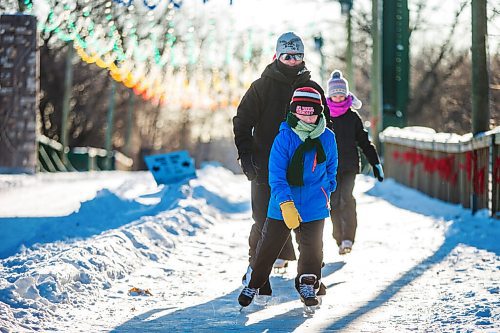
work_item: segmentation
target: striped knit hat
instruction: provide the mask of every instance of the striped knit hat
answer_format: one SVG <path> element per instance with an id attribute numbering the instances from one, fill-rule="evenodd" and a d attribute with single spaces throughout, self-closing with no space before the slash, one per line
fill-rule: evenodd
<path id="1" fill-rule="evenodd" d="M 321 95 L 316 89 L 309 87 L 302 87 L 296 89 L 293 94 L 290 106 L 290 111 L 297 114 L 302 115 L 308 116 L 313 115 L 318 115 L 322 113 L 323 109 Z"/>
<path id="2" fill-rule="evenodd" d="M 331 77 L 328 82 L 328 86 L 327 97 L 331 97 L 334 95 L 341 95 L 348 96 L 349 94 L 349 89 L 347 80 L 344 79 L 340 70 L 334 70 L 331 75 Z"/>

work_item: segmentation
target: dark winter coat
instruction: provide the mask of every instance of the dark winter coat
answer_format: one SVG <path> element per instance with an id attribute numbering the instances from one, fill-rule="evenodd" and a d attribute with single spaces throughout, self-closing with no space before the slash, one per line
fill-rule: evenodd
<path id="1" fill-rule="evenodd" d="M 336 137 L 339 159 L 338 174 L 345 172 L 352 172 L 359 173 L 360 169 L 360 161 L 357 147 L 360 147 L 370 164 L 374 165 L 379 163 L 379 159 L 375 147 L 371 142 L 368 136 L 368 132 L 364 128 L 361 118 L 357 112 L 351 109 L 344 114 L 338 117 L 331 117 L 331 122 L 329 126 L 334 132 Z"/>
<path id="2" fill-rule="evenodd" d="M 268 217 L 277 220 L 283 220 L 282 214 L 279 204 L 292 199 L 304 223 L 324 219 L 330 215 L 330 194 L 336 189 L 337 157 L 337 150 L 334 133 L 327 128 L 319 137 L 326 156 L 326 161 L 317 164 L 317 153 L 316 148 L 305 152 L 304 161 L 303 186 L 290 186 L 287 180 L 287 171 L 291 160 L 297 148 L 303 143 L 297 134 L 293 132 L 288 123 L 283 122 L 272 146 L 269 163 L 269 184 L 271 188 L 271 196 L 268 208 Z"/>
<path id="3" fill-rule="evenodd" d="M 325 116 L 328 122 L 330 117 L 323 89 L 315 82 L 311 80 L 310 71 L 304 70 L 291 80 L 278 70 L 277 60 L 267 66 L 260 78 L 253 82 L 239 104 L 236 115 L 233 119 L 233 128 L 238 155 L 241 156 L 246 153 L 251 153 L 256 167 L 258 183 L 268 183 L 268 160 L 273 141 L 278 132 L 280 124 L 286 117 L 293 92 L 296 88 L 304 86 L 312 87 L 320 92 L 325 108 Z"/>

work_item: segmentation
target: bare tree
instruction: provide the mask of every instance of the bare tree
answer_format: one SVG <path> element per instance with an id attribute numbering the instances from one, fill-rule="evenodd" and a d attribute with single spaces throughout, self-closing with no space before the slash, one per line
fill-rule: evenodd
<path id="1" fill-rule="evenodd" d="M 407 110 L 408 126 L 424 126 L 433 128 L 439 131 L 454 132 L 462 135 L 471 131 L 471 62 L 469 49 L 456 47 L 457 29 L 463 25 L 463 16 L 470 1 L 464 0 L 458 6 L 450 26 L 445 30 L 440 30 L 440 35 L 446 36 L 441 43 L 428 43 L 414 52 L 411 59 L 410 76 L 410 97 Z M 357 67 L 356 86 L 356 92 L 362 100 L 367 101 L 362 112 L 363 116 L 367 116 L 366 112 L 369 108 L 370 79 L 371 53 L 371 14 L 361 11 L 356 11 L 353 15 L 355 61 Z M 499 120 L 498 101 L 500 97 L 498 68 L 499 54 L 493 54 L 490 59 L 490 84 L 492 104 L 491 109 L 492 118 L 491 126 L 498 126 Z M 410 32 L 411 40 L 417 37 L 416 33 L 430 29 L 430 23 L 424 12 L 428 6 L 428 1 L 419 1 L 414 4 Z M 488 19 L 491 23 L 498 15 L 498 8 L 492 8 Z"/>

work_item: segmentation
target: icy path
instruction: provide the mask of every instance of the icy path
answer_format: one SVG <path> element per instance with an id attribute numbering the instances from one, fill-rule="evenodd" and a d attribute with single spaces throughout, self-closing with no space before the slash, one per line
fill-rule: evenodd
<path id="1" fill-rule="evenodd" d="M 241 288 L 240 279 L 246 267 L 246 240 L 250 226 L 247 181 L 222 169 L 209 167 L 199 171 L 199 178 L 190 182 L 190 186 L 155 190 L 146 174 L 110 174 L 105 177 L 92 175 L 87 179 L 50 179 L 53 189 L 47 188 L 47 181 L 0 177 L 0 223 L 20 222 L 45 225 L 54 230 L 62 223 L 84 238 L 78 241 L 34 239 L 46 243 L 0 260 L 0 332 L 32 331 L 113 332 L 229 331 L 312 332 L 321 331 L 358 332 L 500 332 L 500 224 L 481 215 L 473 217 L 459 207 L 442 203 L 388 181 L 374 186 L 372 179 L 359 176 L 356 187 L 359 224 L 356 242 L 352 254 L 340 257 L 331 237 L 331 223 L 326 222 L 324 281 L 328 288 L 323 304 L 313 317 L 304 317 L 293 284 L 295 265 L 290 266 L 286 275 L 272 277 L 274 296 L 269 305 L 264 307 L 253 304 L 240 313 L 236 298 Z M 79 202 L 89 199 L 73 215 L 47 218 L 43 206 L 68 214 Z M 126 293 L 132 287 L 149 289 L 153 296 L 131 296 Z M 48 201 L 56 193 L 73 193 L 56 206 Z M 93 217 L 94 221 L 81 232 L 71 226 Z M 38 201 L 25 202 L 21 211 L 18 199 L 27 193 Z M 11 216 L 23 216 L 22 220 L 14 220 Z M 16 244 L 16 237 L 11 237 L 12 244 Z"/>

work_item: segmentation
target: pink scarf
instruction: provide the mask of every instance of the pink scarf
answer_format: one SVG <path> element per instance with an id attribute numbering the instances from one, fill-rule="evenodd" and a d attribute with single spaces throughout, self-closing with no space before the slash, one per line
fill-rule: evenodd
<path id="1" fill-rule="evenodd" d="M 349 95 L 344 101 L 340 102 L 335 102 L 333 101 L 329 98 L 326 99 L 330 111 L 330 115 L 333 117 L 338 117 L 346 113 L 349 109 L 351 106 L 353 101 L 351 95 Z"/>

